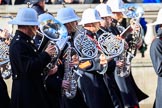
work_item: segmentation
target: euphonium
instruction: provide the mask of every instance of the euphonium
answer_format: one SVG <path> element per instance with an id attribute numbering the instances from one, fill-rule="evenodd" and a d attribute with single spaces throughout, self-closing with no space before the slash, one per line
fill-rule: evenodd
<path id="1" fill-rule="evenodd" d="M 70 82 L 70 87 L 68 89 L 64 90 L 63 91 L 63 96 L 64 94 L 67 98 L 71 99 L 75 97 L 76 96 L 77 88 L 77 81 L 80 76 L 81 76 L 77 71 L 75 68 L 75 67 L 70 66 L 70 62 L 72 61 L 72 57 L 74 56 L 78 56 L 78 55 L 75 50 L 76 49 L 72 48 L 70 42 L 68 42 L 68 46 L 67 50 L 66 50 L 64 55 L 63 56 L 64 60 L 65 58 L 64 63 L 65 70 L 64 73 L 64 78 L 62 79 L 67 80 Z"/>
<path id="2" fill-rule="evenodd" d="M 129 46 L 129 51 L 132 53 L 131 51 L 137 49 L 137 45 L 141 43 L 142 44 L 143 35 L 142 32 L 143 32 L 142 29 L 143 31 L 141 24 L 140 26 L 139 20 L 141 16 L 141 13 L 136 12 L 138 8 L 138 6 L 134 5 L 127 5 L 129 6 L 125 5 L 127 6 L 126 9 L 125 13 L 126 17 L 131 19 L 130 21 L 130 25 L 126 28 L 127 29 L 122 32 L 124 33 L 121 33 L 122 38 L 124 38 L 127 42 Z"/>
<path id="3" fill-rule="evenodd" d="M 39 26 L 41 33 L 43 37 L 44 40 L 45 37 L 50 40 L 48 42 L 44 47 L 43 45 L 44 49 L 47 45 L 48 44 L 54 44 L 55 46 L 56 52 L 53 56 L 51 62 L 46 66 L 45 71 L 47 71 L 47 72 L 54 67 L 55 63 L 56 64 L 61 52 L 63 49 L 65 45 L 68 40 L 69 39 L 67 30 L 65 26 L 60 22 L 57 20 L 51 15 L 47 13 L 40 15 L 39 18 L 40 25 Z M 41 43 L 39 48 L 42 47 L 42 45 Z M 42 41 L 43 43 L 43 40 Z"/>
<path id="4" fill-rule="evenodd" d="M 127 18 L 131 18 L 130 23 L 130 25 L 119 35 L 123 38 L 124 38 L 127 43 L 125 43 L 129 46 L 127 47 L 129 48 L 125 49 L 124 50 L 120 56 L 119 55 L 118 60 L 122 61 L 124 62 L 124 66 L 122 68 L 118 68 L 117 73 L 120 77 L 125 77 L 129 76 L 131 69 L 131 61 L 134 57 L 136 54 L 137 49 L 138 45 L 142 44 L 142 28 L 139 22 L 139 15 L 138 17 L 135 11 L 137 9 L 134 7 L 128 7 L 126 13 L 125 13 L 127 17 Z"/>
<path id="5" fill-rule="evenodd" d="M 118 68 L 117 73 L 120 77 L 126 77 L 130 75 L 131 67 L 131 60 L 133 59 L 134 55 L 129 52 L 126 51 L 128 50 L 124 50 L 122 54 L 118 57 L 118 60 L 122 61 L 124 64 L 124 66 L 120 68 Z"/>
<path id="6" fill-rule="evenodd" d="M 131 61 L 134 56 L 132 53 L 132 50 L 136 49 L 135 48 L 134 43 L 135 45 L 135 41 L 133 41 L 132 36 L 133 38 L 133 34 L 131 34 L 133 30 L 131 26 L 128 26 L 120 35 L 121 37 L 125 39 L 125 41 L 130 38 L 130 36 L 132 40 L 127 44 L 126 41 L 124 44 L 124 46 L 126 46 L 128 45 L 129 48 L 128 49 L 125 47 L 124 48 L 123 52 L 118 56 L 118 60 L 122 61 L 124 64 L 124 66 L 120 68 L 118 66 L 117 68 L 117 72 L 118 76 L 122 77 L 126 77 L 129 76 L 131 69 L 130 71 L 131 67 Z M 131 52 L 128 51 L 131 49 Z"/>
<path id="7" fill-rule="evenodd" d="M 135 29 L 130 26 L 128 26 L 120 35 L 121 37 L 125 39 L 126 42 L 123 44 L 126 46 L 128 46 L 128 50 L 125 46 L 123 52 L 119 55 L 118 60 L 122 61 L 124 64 L 124 66 L 120 68 L 118 66 L 117 69 L 117 74 L 121 77 L 125 77 L 129 76 L 131 69 L 130 71 L 131 67 L 131 61 L 134 56 L 134 54 L 132 54 L 133 52 L 132 53 L 133 49 L 135 54 L 136 52 L 136 48 L 137 40 L 139 39 L 136 33 L 140 33 L 138 32 L 134 32 L 133 34 L 133 29 Z M 126 40 L 128 39 L 129 41 Z M 130 39 L 132 40 L 129 40 Z"/>

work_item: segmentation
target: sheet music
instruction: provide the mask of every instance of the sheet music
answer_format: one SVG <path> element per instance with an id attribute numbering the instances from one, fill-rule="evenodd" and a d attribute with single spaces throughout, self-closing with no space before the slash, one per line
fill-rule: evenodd
<path id="1" fill-rule="evenodd" d="M 130 24 L 120 35 L 123 39 L 124 38 L 128 36 L 128 35 L 132 33 L 133 30 Z"/>

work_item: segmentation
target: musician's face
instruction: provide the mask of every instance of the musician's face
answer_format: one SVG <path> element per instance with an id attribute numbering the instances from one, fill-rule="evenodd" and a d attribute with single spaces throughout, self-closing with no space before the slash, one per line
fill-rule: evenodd
<path id="1" fill-rule="evenodd" d="M 94 22 L 96 23 L 92 23 L 91 30 L 92 32 L 96 33 L 100 28 L 100 22 Z"/>
<path id="2" fill-rule="evenodd" d="M 38 4 L 44 9 L 45 9 L 45 0 L 44 1 L 40 1 Z"/>
<path id="3" fill-rule="evenodd" d="M 120 22 L 123 18 L 123 13 L 121 12 L 113 12 L 114 16 L 112 17 L 114 18 Z"/>
<path id="4" fill-rule="evenodd" d="M 160 29 L 162 29 L 162 24 L 159 25 Z"/>
<path id="5" fill-rule="evenodd" d="M 9 38 L 9 34 L 8 30 L 4 29 L 5 30 L 0 31 L 0 37 L 3 38 Z"/>
<path id="6" fill-rule="evenodd" d="M 77 28 L 78 22 L 76 21 L 71 22 L 66 24 L 65 25 L 69 33 L 77 31 L 76 30 L 76 26 Z"/>
<path id="7" fill-rule="evenodd" d="M 64 0 L 65 3 L 73 3 L 74 0 Z"/>
<path id="8" fill-rule="evenodd" d="M 29 26 L 28 28 L 28 32 L 29 36 L 34 37 L 36 34 L 36 32 L 38 28 L 37 26 Z"/>
<path id="9" fill-rule="evenodd" d="M 103 21 L 100 22 L 100 23 L 102 27 L 106 27 L 106 28 L 110 26 L 112 22 L 112 18 L 109 16 L 105 17 L 102 17 Z"/>

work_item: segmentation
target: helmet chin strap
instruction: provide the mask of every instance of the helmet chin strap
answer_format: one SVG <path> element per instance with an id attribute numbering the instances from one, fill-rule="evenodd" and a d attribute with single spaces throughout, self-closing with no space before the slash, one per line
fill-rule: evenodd
<path id="1" fill-rule="evenodd" d="M 75 32 L 77 29 L 77 27 L 74 27 L 72 23 L 69 23 L 69 25 L 73 28 L 71 29 L 76 30 L 71 32 Z"/>
<path id="2" fill-rule="evenodd" d="M 75 27 L 70 23 L 69 22 L 70 25 L 73 29 L 74 30 L 76 31 L 74 32 L 79 31 L 81 33 L 82 33 L 78 27 L 77 28 L 78 25 L 75 26 L 77 27 Z"/>
<path id="3" fill-rule="evenodd" d="M 93 22 L 92 24 L 94 28 L 95 26 L 96 31 L 93 33 L 96 33 L 100 28 L 101 27 L 97 27 Z"/>
<path id="4" fill-rule="evenodd" d="M 35 26 L 30 26 L 28 27 L 30 32 L 32 33 L 30 34 L 34 34 L 30 37 L 34 37 L 37 33 L 37 32 L 34 27 Z"/>

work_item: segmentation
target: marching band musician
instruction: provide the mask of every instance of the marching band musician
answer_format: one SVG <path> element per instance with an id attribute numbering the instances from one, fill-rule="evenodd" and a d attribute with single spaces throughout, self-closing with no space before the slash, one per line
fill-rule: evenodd
<path id="1" fill-rule="evenodd" d="M 47 13 L 45 10 L 46 1 L 47 2 L 49 1 L 47 0 L 30 0 L 31 5 L 32 3 L 32 7 L 38 14 L 38 16 L 45 13 L 46 12 Z M 44 47 L 48 43 L 49 39 L 44 36 L 40 35 L 38 32 L 40 32 L 41 33 L 39 29 L 37 31 L 37 33 L 34 37 L 34 42 L 36 46 L 37 47 L 39 52 L 43 52 L 42 51 Z M 57 72 L 57 68 L 58 68 L 56 64 L 50 71 L 50 72 L 54 74 L 55 73 Z M 49 13 L 49 14 L 53 15 L 50 13 Z"/>
<path id="2" fill-rule="evenodd" d="M 45 9 L 46 2 L 48 2 L 48 0 L 30 0 L 31 5 L 32 3 L 32 7 L 37 13 L 39 17 L 41 14 L 47 13 L 51 15 L 51 17 L 53 17 L 51 13 L 46 12 Z M 37 47 L 39 52 L 43 52 L 42 51 L 44 47 L 45 46 L 46 46 L 49 40 L 49 39 L 44 36 L 42 36 L 41 32 L 38 28 L 37 33 L 36 35 L 35 35 L 33 39 L 34 39 L 34 42 L 36 46 Z M 48 72 L 53 74 L 57 72 L 58 66 L 56 65 L 49 71 L 51 72 Z"/>
<path id="3" fill-rule="evenodd" d="M 147 98 L 148 96 L 139 89 L 136 84 L 132 75 L 131 70 L 130 68 L 130 75 L 129 75 L 126 77 L 119 77 L 117 74 L 117 68 L 116 70 L 115 75 L 115 79 L 119 88 L 123 102 L 124 106 L 130 108 L 134 108 L 139 107 L 139 102 L 142 100 Z M 120 0 L 115 0 L 115 1 L 110 0 L 106 3 L 110 6 L 113 13 L 114 14 L 113 19 L 112 26 L 110 27 L 111 31 L 114 35 L 120 35 L 120 33 L 124 30 L 122 26 L 118 26 L 119 22 L 121 22 L 121 21 L 123 17 L 123 16 L 122 12 L 124 11 L 122 6 L 124 5 L 122 1 Z M 127 43 L 129 41 L 128 39 Z"/>
<path id="4" fill-rule="evenodd" d="M 46 0 L 30 0 L 31 5 L 32 3 L 32 7 L 38 14 L 39 15 L 45 13 L 45 4 Z"/>
<path id="5" fill-rule="evenodd" d="M 0 107 L 5 108 L 10 108 L 10 98 L 8 94 L 8 92 L 6 84 L 3 79 L 1 75 L 1 71 L 0 74 Z"/>
<path id="6" fill-rule="evenodd" d="M 103 75 L 96 71 L 101 69 L 98 69 L 100 65 L 103 65 L 107 63 L 107 60 L 105 63 L 105 60 L 103 56 L 100 56 L 99 59 L 96 56 L 95 60 L 87 60 L 80 64 L 87 64 L 84 66 L 79 66 L 79 71 L 80 69 L 82 73 L 82 77 L 80 77 L 79 82 L 79 87 L 84 97 L 84 99 L 88 107 L 89 108 L 114 108 L 114 106 L 109 93 L 108 93 L 106 85 L 103 79 Z M 80 33 L 86 33 L 84 36 L 95 42 L 96 41 L 95 36 L 96 36 L 95 33 L 99 30 L 100 24 L 101 19 L 97 11 L 97 10 L 89 8 L 83 11 L 82 18 L 79 24 L 83 26 L 77 33 L 76 36 Z M 76 38 L 75 36 L 74 40 Z M 97 43 L 96 45 L 98 46 Z"/>
<path id="7" fill-rule="evenodd" d="M 4 40 L 7 45 L 11 44 L 10 43 L 10 38 L 11 38 L 9 33 L 7 29 L 1 30 L 0 28 L 0 39 Z"/>
<path id="8" fill-rule="evenodd" d="M 73 8 L 69 7 L 66 7 L 59 9 L 57 13 L 56 19 L 60 21 L 60 22 L 64 24 L 67 29 L 68 33 L 68 36 L 70 36 L 70 38 L 68 42 L 69 42 L 71 47 L 74 48 L 73 41 L 74 43 L 74 37 L 76 30 L 76 29 L 78 25 L 78 20 L 80 20 L 80 17 L 77 16 Z M 66 97 L 64 93 L 62 97 L 62 98 L 64 106 L 62 107 L 65 108 L 87 108 L 87 107 L 83 99 L 83 97 L 78 88 L 77 86 L 77 89 L 75 97 L 71 98 Z M 70 51 L 75 54 L 73 55 L 72 55 L 70 63 L 71 66 L 78 65 L 78 57 L 77 53 L 72 50 Z M 62 57 L 63 65 L 69 65 L 64 63 L 66 63 L 64 59 L 66 58 Z M 65 49 L 63 52 L 67 53 L 64 51 L 66 51 L 68 46 L 66 44 Z M 65 75 L 66 75 L 65 71 L 64 74 Z M 63 55 L 64 57 L 64 54 Z"/>
<path id="9" fill-rule="evenodd" d="M 123 1 L 121 0 L 115 0 L 114 2 L 110 0 L 107 2 L 107 5 L 111 8 L 112 12 L 114 15 L 112 17 L 112 22 L 110 28 L 111 32 L 115 35 L 119 35 L 125 28 L 121 26 L 123 25 L 120 25 L 120 21 L 121 22 L 123 18 L 123 14 L 124 10 L 122 6 L 124 5 Z M 118 25 L 118 29 L 117 27 Z"/>
<path id="10" fill-rule="evenodd" d="M 37 49 L 32 38 L 36 33 L 37 27 L 39 23 L 38 22 L 38 18 L 37 13 L 34 9 L 30 8 L 23 8 L 18 11 L 16 18 L 15 18 L 11 21 L 8 23 L 11 24 L 18 25 L 18 29 L 17 29 L 14 37 L 11 42 L 9 51 L 9 55 L 11 64 L 13 83 L 12 83 L 11 104 L 11 108 L 51 108 L 51 104 L 48 98 L 47 93 L 44 86 L 44 75 L 43 70 L 48 63 L 50 62 L 52 57 L 55 52 L 55 48 L 54 45 L 49 45 L 44 51 L 40 53 Z"/>
<path id="11" fill-rule="evenodd" d="M 159 28 L 158 29 L 156 38 L 154 39 L 153 40 L 150 47 L 150 56 L 152 61 L 153 67 L 155 71 L 157 76 L 158 76 L 157 86 L 156 93 L 155 101 L 154 105 L 156 105 L 152 108 L 161 108 L 162 104 L 161 102 L 162 96 L 161 91 L 162 89 L 161 84 L 162 80 L 161 82 L 162 65 L 162 22 L 161 18 L 162 14 L 162 9 L 160 9 L 158 13 L 158 15 L 156 21 L 152 24 L 155 25 L 159 25 Z"/>
<path id="12" fill-rule="evenodd" d="M 138 6 L 136 10 L 136 13 L 138 17 L 140 25 L 141 25 L 142 29 L 142 35 L 144 35 L 145 37 L 146 31 L 146 27 L 147 29 L 146 25 L 147 23 L 144 17 L 143 18 L 144 13 L 145 13 L 143 8 L 139 6 Z M 140 48 L 138 48 L 140 52 L 142 57 L 146 56 L 144 54 L 147 49 L 147 46 L 144 40 L 143 39 L 142 46 L 141 44 Z"/>
<path id="13" fill-rule="evenodd" d="M 114 106 L 114 108 L 122 108 L 123 106 L 123 104 L 121 98 L 119 89 L 114 78 L 114 74 L 115 68 L 116 66 L 121 67 L 123 66 L 123 62 L 119 61 L 115 61 L 112 57 L 110 61 L 109 59 L 108 66 L 108 68 L 106 72 L 107 76 L 108 85 L 108 89 L 112 98 Z M 95 9 L 99 12 L 100 17 L 103 19 L 100 23 L 100 27 L 101 25 L 99 32 L 98 30 L 97 35 L 99 35 L 99 37 L 102 33 L 107 32 L 109 32 L 110 34 L 109 28 L 111 24 L 112 20 L 111 16 L 113 16 L 111 9 L 107 4 L 100 4 L 98 5 L 97 5 Z"/>
<path id="14" fill-rule="evenodd" d="M 53 108 L 70 108 L 74 107 L 75 108 L 77 107 L 84 108 L 83 105 L 80 104 L 80 101 L 74 99 L 74 103 L 73 100 L 70 100 L 66 101 L 62 96 L 62 89 L 66 90 L 67 89 L 69 88 L 69 84 L 70 84 L 68 80 L 64 79 L 63 80 L 64 74 L 64 65 L 65 65 L 63 60 L 64 52 L 66 49 L 66 44 L 65 47 L 61 52 L 60 57 L 59 57 L 57 65 L 58 65 L 58 72 L 50 76 L 46 79 L 46 87 L 51 101 L 56 101 L 55 102 L 55 103 L 53 102 Z M 62 8 L 64 9 L 60 9 L 57 14 L 57 20 L 58 20 L 67 27 L 68 33 L 70 36 L 71 34 L 71 40 L 73 39 L 72 35 L 75 29 L 74 29 L 76 25 L 77 24 L 77 20 L 79 20 L 79 17 L 76 15 L 75 14 L 73 9 L 71 8 Z M 54 17 L 51 15 L 46 13 L 39 15 L 39 18 L 47 16 L 48 17 L 52 20 Z M 71 104 L 67 103 L 65 102 L 70 102 L 70 103 Z M 73 26 L 74 28 L 73 28 L 69 26 Z M 69 17 L 70 15 L 70 19 Z M 71 102 L 69 101 L 73 101 Z"/>
<path id="15" fill-rule="evenodd" d="M 0 73 L 0 107 L 5 108 L 10 108 L 10 97 L 9 97 L 7 88 L 6 84 L 1 75 L 1 71 Z M 0 33 L 0 38 L 4 39 L 2 38 L 8 38 L 8 34 L 7 30 L 1 30 Z"/>
<path id="16" fill-rule="evenodd" d="M 62 62 L 61 64 L 60 59 L 53 61 L 56 62 L 51 64 L 53 65 L 52 69 L 47 70 L 50 72 L 48 73 L 54 73 L 51 75 L 47 75 L 47 76 L 44 80 L 44 81 L 46 85 L 46 89 L 48 94 L 49 100 L 50 101 L 52 106 L 50 107 L 53 108 L 60 108 L 61 106 L 60 107 L 61 99 L 61 89 L 62 87 L 66 89 L 67 87 L 68 89 L 69 83 L 70 82 L 63 80 L 62 79 L 60 76 L 61 72 L 59 72 L 61 68 L 62 70 Z M 41 23 L 47 21 L 47 22 L 49 21 L 53 21 L 55 20 L 53 16 L 51 14 L 45 13 L 38 16 L 38 21 L 40 24 L 41 26 Z M 44 47 L 43 50 L 49 43 L 48 41 L 45 46 L 44 43 L 42 47 Z M 45 38 L 49 38 L 45 36 L 47 34 L 43 34 L 43 31 L 42 30 L 42 34 L 44 35 Z M 52 25 L 56 24 L 52 22 L 51 25 L 54 24 Z M 51 29 L 56 29 L 54 28 L 48 28 Z M 53 31 L 49 32 L 49 33 L 53 33 L 51 32 Z M 52 26 L 47 25 L 50 27 Z M 47 26 L 46 24 L 45 26 Z M 54 33 L 53 35 L 55 35 Z M 43 51 L 42 49 L 41 51 Z M 59 56 L 58 57 L 59 59 Z"/>
<path id="17" fill-rule="evenodd" d="M 45 12 L 48 13 L 48 12 L 45 11 L 45 6 L 47 1 L 48 3 L 48 0 L 30 0 L 31 5 L 32 3 L 32 8 L 37 12 L 38 16 L 45 13 Z M 33 40 L 34 38 L 34 42 L 36 46 L 37 47 L 39 52 L 42 52 L 43 49 L 46 44 L 48 43 L 49 39 L 44 36 L 43 38 L 42 35 L 41 36 L 38 32 L 40 32 L 39 28 L 37 31 L 37 33 L 34 37 Z M 57 65 L 53 67 L 50 71 L 50 72 L 54 74 L 55 73 L 57 69 Z M 49 13 L 50 14 L 52 15 L 53 14 Z"/>
<path id="18" fill-rule="evenodd" d="M 5 30 L 0 29 L 0 38 L 5 38 L 3 39 L 9 38 L 9 35 L 8 30 L 4 29 Z"/>

